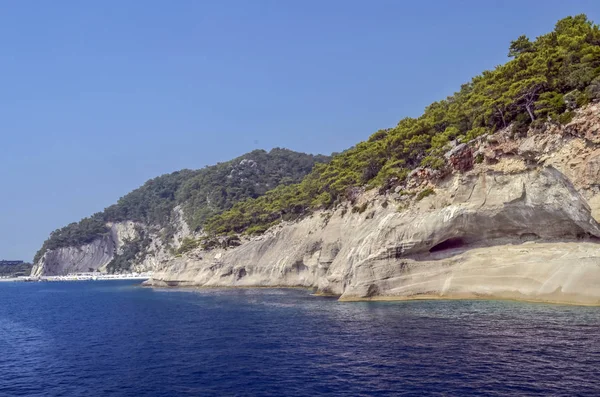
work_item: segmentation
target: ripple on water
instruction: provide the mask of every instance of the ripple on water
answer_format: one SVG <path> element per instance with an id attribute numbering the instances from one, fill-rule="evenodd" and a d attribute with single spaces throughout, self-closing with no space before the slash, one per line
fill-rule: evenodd
<path id="1" fill-rule="evenodd" d="M 308 290 L 262 289 L 158 290 L 137 287 L 130 281 L 90 282 L 0 286 L 0 396 L 108 395 L 112 396 L 235 395 L 345 395 L 349 396 L 398 395 L 599 395 L 600 333 L 600 308 L 485 301 L 348 302 L 311 296 Z"/>

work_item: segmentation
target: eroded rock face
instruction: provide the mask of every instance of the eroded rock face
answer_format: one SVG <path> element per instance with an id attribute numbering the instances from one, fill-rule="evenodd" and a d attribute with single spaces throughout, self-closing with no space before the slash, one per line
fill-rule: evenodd
<path id="1" fill-rule="evenodd" d="M 578 116 L 570 123 L 566 127 L 566 132 L 575 136 L 582 137 L 588 141 L 595 144 L 600 144 L 600 104 L 594 104 L 581 110 Z"/>
<path id="2" fill-rule="evenodd" d="M 447 257 L 440 253 L 440 258 L 419 259 L 408 259 L 400 264 L 382 261 L 362 264 L 357 269 L 355 280 L 341 297 L 346 300 L 370 299 L 459 298 L 486 298 L 515 299 L 577 304 L 600 304 L 600 291 L 598 287 L 600 281 L 599 248 L 597 243 L 585 242 L 532 242 L 520 244 L 506 244 L 487 247 L 477 247 L 467 250 L 456 250 L 454 254 L 448 252 Z M 370 279 L 359 280 L 367 272 Z M 372 290 L 377 290 L 376 296 L 370 295 Z"/>
<path id="3" fill-rule="evenodd" d="M 454 176 L 437 189 L 435 195 L 425 198 L 418 207 L 402 212 L 389 205 L 384 208 L 382 198 L 376 198 L 363 214 L 344 214 L 341 209 L 327 216 L 317 214 L 298 223 L 281 226 L 234 249 L 206 251 L 175 260 L 167 270 L 158 274 L 147 284 L 162 286 L 174 285 L 225 286 L 297 286 L 316 287 L 318 292 L 340 295 L 342 299 L 406 298 L 424 295 L 433 296 L 487 296 L 580 301 L 575 297 L 561 293 L 563 279 L 554 277 L 552 283 L 541 287 L 544 275 L 550 276 L 552 271 L 573 272 L 588 280 L 590 275 L 580 266 L 588 266 L 593 260 L 580 264 L 574 259 L 583 251 L 600 260 L 600 245 L 596 245 L 594 238 L 600 236 L 600 225 L 594 220 L 584 199 L 560 171 L 550 167 L 508 175 L 491 171 Z M 538 278 L 527 278 L 538 261 L 546 262 Z M 511 260 L 504 263 L 501 256 L 493 259 L 497 265 L 486 267 L 490 261 L 486 253 L 497 255 L 501 253 Z M 518 247 L 524 244 L 534 245 L 529 254 L 518 257 Z M 493 281 L 499 265 L 505 273 L 502 285 Z M 478 275 L 473 284 L 467 283 L 470 272 Z M 562 253 L 550 263 L 546 259 L 552 253 Z M 523 260 L 531 264 L 527 268 L 520 268 Z M 549 296 L 548 285 L 557 286 Z M 508 282 L 512 274 L 516 280 Z"/>
<path id="4" fill-rule="evenodd" d="M 63 275 L 71 273 L 95 271 L 104 268 L 113 258 L 115 253 L 120 251 L 126 239 L 132 239 L 136 237 L 137 233 L 133 222 L 123 222 L 110 225 L 110 233 L 88 244 L 78 247 L 67 247 L 46 251 L 38 263 L 34 265 L 31 275 L 36 277 L 47 275 Z"/>
<path id="5" fill-rule="evenodd" d="M 31 275 L 35 277 L 47 275 L 64 275 L 71 273 L 94 271 L 105 266 L 112 260 L 116 247 L 115 243 L 109 234 L 101 239 L 96 240 L 93 242 L 80 247 L 69 247 L 46 251 L 40 261 L 34 265 Z"/>
<path id="6" fill-rule="evenodd" d="M 34 264 L 31 275 L 35 277 L 44 276 L 65 275 L 71 273 L 95 271 L 105 271 L 107 266 L 117 254 L 122 253 L 125 242 L 137 239 L 140 228 L 150 236 L 150 245 L 145 253 L 141 253 L 135 262 L 131 264 L 131 271 L 143 272 L 150 271 L 160 268 L 173 257 L 170 247 L 162 238 L 161 230 L 130 221 L 107 224 L 110 228 L 110 233 L 88 244 L 77 247 L 67 247 L 46 251 L 38 263 Z M 180 208 L 176 208 L 174 216 L 175 222 L 175 234 L 169 243 L 175 248 L 179 247 L 183 239 L 192 234 L 185 222 Z"/>
<path id="7" fill-rule="evenodd" d="M 458 171 L 463 172 L 467 171 L 473 168 L 473 153 L 471 147 L 463 143 L 453 148 L 445 156 L 454 170 Z"/>

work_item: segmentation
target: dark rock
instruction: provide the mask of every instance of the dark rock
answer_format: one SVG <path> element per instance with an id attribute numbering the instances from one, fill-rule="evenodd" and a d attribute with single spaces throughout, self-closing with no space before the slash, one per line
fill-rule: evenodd
<path id="1" fill-rule="evenodd" d="M 473 153 L 471 147 L 463 143 L 457 146 L 445 154 L 445 157 L 449 162 L 454 169 L 463 172 L 469 170 L 473 168 Z"/>

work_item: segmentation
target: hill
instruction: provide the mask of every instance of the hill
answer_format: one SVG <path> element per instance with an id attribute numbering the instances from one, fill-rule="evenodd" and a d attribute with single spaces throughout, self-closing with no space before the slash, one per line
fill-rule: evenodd
<path id="1" fill-rule="evenodd" d="M 28 276 L 30 273 L 33 265 L 30 263 L 19 263 L 21 264 L 12 265 L 4 264 L 0 264 L 0 277 L 9 277 Z"/>
<path id="2" fill-rule="evenodd" d="M 38 263 L 45 251 L 68 247 L 78 247 L 92 242 L 110 233 L 110 224 L 129 221 L 145 225 L 157 230 L 162 229 L 162 237 L 167 241 L 172 237 L 174 217 L 179 215 L 174 211 L 177 206 L 183 214 L 184 220 L 192 231 L 199 231 L 207 218 L 230 208 L 239 201 L 250 198 L 256 198 L 279 185 L 298 183 L 316 164 L 328 161 L 329 156 L 304 154 L 285 149 L 275 148 L 270 151 L 256 150 L 231 160 L 198 170 L 183 170 L 160 176 L 148 181 L 144 185 L 121 198 L 118 202 L 103 211 L 54 231 L 36 254 L 34 263 Z M 129 255 L 136 255 L 141 248 L 137 248 Z"/>

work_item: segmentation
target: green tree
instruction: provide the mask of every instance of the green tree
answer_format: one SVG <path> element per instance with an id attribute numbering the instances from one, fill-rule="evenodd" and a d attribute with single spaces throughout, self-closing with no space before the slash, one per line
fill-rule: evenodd
<path id="1" fill-rule="evenodd" d="M 534 52 L 534 46 L 527 36 L 523 35 L 516 40 L 511 42 L 509 49 L 509 53 L 508 56 L 515 58 L 524 53 L 530 52 Z"/>
<path id="2" fill-rule="evenodd" d="M 543 91 L 545 84 L 545 79 L 542 77 L 536 76 L 531 78 L 515 81 L 510 88 L 509 93 L 516 104 L 523 107 L 527 112 L 533 122 L 535 119 L 534 113 L 535 111 L 535 104 L 539 96 Z"/>

